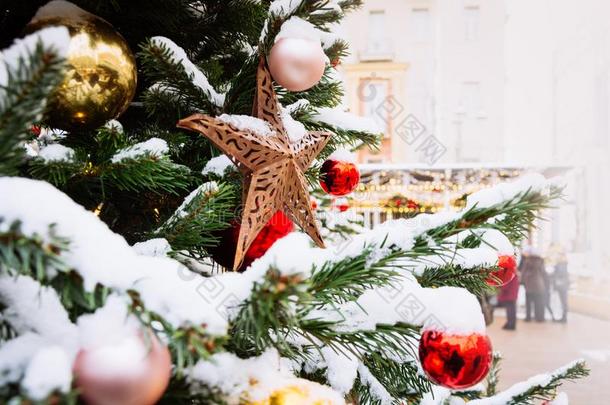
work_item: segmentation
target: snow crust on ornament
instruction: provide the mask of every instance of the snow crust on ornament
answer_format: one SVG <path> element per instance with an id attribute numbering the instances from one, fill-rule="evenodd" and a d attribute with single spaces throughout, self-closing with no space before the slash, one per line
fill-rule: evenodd
<path id="1" fill-rule="evenodd" d="M 181 64 L 187 74 L 192 77 L 193 84 L 201 89 L 208 97 L 212 103 L 218 107 L 222 107 L 224 104 L 226 94 L 218 92 L 212 87 L 204 73 L 194 64 L 189 60 L 185 51 L 170 39 L 160 36 L 151 37 L 151 41 L 154 45 L 161 46 L 165 46 L 170 52 L 172 62 Z"/>
<path id="2" fill-rule="evenodd" d="M 125 160 L 137 158 L 146 155 L 161 157 L 169 153 L 169 148 L 165 140 L 158 138 L 151 138 L 146 141 L 141 142 L 123 149 L 119 151 L 112 157 L 111 161 L 114 163 L 118 163 Z"/>
<path id="3" fill-rule="evenodd" d="M 373 120 L 371 118 L 358 116 L 354 114 L 344 111 L 340 106 L 335 108 L 321 108 L 317 110 L 317 113 L 312 116 L 312 120 L 319 122 L 325 123 L 341 130 L 362 132 L 379 134 L 384 132 L 382 128 Z"/>
<path id="4" fill-rule="evenodd" d="M 274 132 L 269 123 L 266 121 L 256 117 L 245 115 L 237 115 L 223 114 L 215 118 L 218 120 L 225 123 L 231 125 L 241 131 L 249 131 L 261 136 L 271 136 Z"/>
<path id="5" fill-rule="evenodd" d="M 42 147 L 38 153 L 38 156 L 46 162 L 70 162 L 74 161 L 74 157 L 75 153 L 73 149 L 60 144 L 51 144 L 46 146 Z"/>
<path id="6" fill-rule="evenodd" d="M 214 174 L 221 177 L 225 174 L 227 170 L 231 169 L 235 170 L 235 166 L 228 156 L 223 154 L 217 157 L 210 159 L 206 164 L 202 171 L 202 175 Z"/>
<path id="7" fill-rule="evenodd" d="M 319 29 L 309 22 L 299 17 L 293 16 L 283 23 L 279 32 L 275 39 L 276 42 L 283 38 L 297 38 L 320 42 L 324 49 L 328 49 L 338 42 L 342 40 L 342 38 L 333 32 L 327 32 Z"/>
<path id="8" fill-rule="evenodd" d="M 356 164 L 357 159 L 356 158 L 356 154 L 352 152 L 347 149 L 346 149 L 341 148 L 337 149 L 328 156 L 327 160 L 333 160 L 343 162 Z"/>
<path id="9" fill-rule="evenodd" d="M 73 17 L 78 17 L 90 15 L 86 11 L 82 9 L 70 2 L 62 0 L 54 0 L 50 2 L 39 8 L 34 17 L 35 19 L 39 19 L 51 17 L 55 17 L 59 14 L 68 16 Z"/>

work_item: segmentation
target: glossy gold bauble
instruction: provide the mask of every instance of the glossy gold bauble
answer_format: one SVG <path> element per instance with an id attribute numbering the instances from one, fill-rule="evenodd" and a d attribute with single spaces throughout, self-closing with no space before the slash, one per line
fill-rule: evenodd
<path id="1" fill-rule="evenodd" d="M 297 384 L 287 386 L 274 391 L 270 396 L 263 400 L 254 402 L 248 402 L 247 405 L 344 405 L 346 402 L 337 399 L 335 394 L 328 388 L 312 382 L 304 380 L 298 380 Z"/>
<path id="2" fill-rule="evenodd" d="M 126 110 L 136 91 L 137 72 L 135 59 L 125 40 L 108 22 L 65 1 L 52 1 L 40 9 L 25 30 L 28 34 L 49 26 L 66 26 L 70 33 L 70 41 L 67 58 L 67 66 L 63 80 L 53 93 L 48 104 L 48 124 L 53 127 L 71 131 L 85 130 L 99 127 L 109 120 L 117 117 Z"/>

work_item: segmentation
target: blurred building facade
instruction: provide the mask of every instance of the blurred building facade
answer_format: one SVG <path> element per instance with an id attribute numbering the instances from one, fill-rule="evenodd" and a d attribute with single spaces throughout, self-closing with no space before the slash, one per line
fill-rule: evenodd
<path id="1" fill-rule="evenodd" d="M 340 31 L 351 44 L 351 55 L 340 67 L 346 83 L 346 107 L 358 114 L 371 116 L 386 130 L 381 150 L 360 152 L 361 163 L 443 166 L 513 167 L 543 171 L 546 175 L 563 174 L 568 178 L 567 203 L 561 210 L 551 211 L 552 221 L 533 236 L 533 243 L 545 248 L 558 244 L 571 252 L 575 271 L 610 276 L 610 257 L 604 243 L 610 221 L 604 204 L 609 197 L 610 153 L 610 32 L 605 17 L 610 6 L 605 0 L 585 0 L 577 4 L 567 0 L 366 0 L 362 9 L 348 16 Z"/>

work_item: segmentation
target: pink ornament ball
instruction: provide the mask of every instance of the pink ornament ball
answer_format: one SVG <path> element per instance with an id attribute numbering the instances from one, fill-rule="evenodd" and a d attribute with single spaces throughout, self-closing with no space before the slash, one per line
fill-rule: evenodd
<path id="1" fill-rule="evenodd" d="M 275 43 L 270 52 L 268 59 L 268 63 L 271 74 L 274 80 L 280 85 L 290 91 L 296 92 L 306 90 L 317 84 L 323 76 L 325 68 L 327 57 L 318 41 L 299 38 L 282 38 Z"/>
<path id="2" fill-rule="evenodd" d="M 172 367 L 171 356 L 167 347 L 163 344 L 151 332 L 146 331 L 138 336 L 134 336 L 125 340 L 116 346 L 109 346 L 92 349 L 83 349 L 78 353 L 73 366 L 73 372 L 75 376 L 75 386 L 80 392 L 80 397 L 88 405 L 153 405 L 159 400 L 165 391 L 170 381 Z M 115 368 L 117 362 L 125 367 L 110 372 L 109 368 Z M 136 353 L 132 357 L 127 353 Z"/>

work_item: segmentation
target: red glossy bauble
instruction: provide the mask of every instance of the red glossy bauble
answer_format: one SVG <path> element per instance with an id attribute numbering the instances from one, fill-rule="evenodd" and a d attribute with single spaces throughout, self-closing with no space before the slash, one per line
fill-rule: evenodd
<path id="1" fill-rule="evenodd" d="M 493 278 L 488 278 L 487 281 L 488 285 L 495 287 L 500 287 L 505 285 L 512 281 L 516 274 L 517 268 L 516 258 L 512 255 L 499 255 L 498 262 L 498 266 L 501 269 L 491 274 L 495 277 Z"/>
<path id="2" fill-rule="evenodd" d="M 75 377 L 75 386 L 79 391 L 82 399 L 89 405 L 153 405 L 159 400 L 165 391 L 170 381 L 172 367 L 171 356 L 168 349 L 150 332 L 143 336 L 135 336 L 122 342 L 120 348 L 111 346 L 99 348 L 91 350 L 83 349 L 78 353 L 74 363 L 73 370 Z M 100 362 L 108 363 L 110 358 L 115 357 L 117 362 L 126 361 L 119 358 L 124 355 L 126 346 L 132 354 L 134 348 L 143 354 L 127 366 L 129 369 L 122 373 L 119 371 L 111 373 Z"/>
<path id="3" fill-rule="evenodd" d="M 321 169 L 320 183 L 325 192 L 335 196 L 343 196 L 348 194 L 355 190 L 360 180 L 360 173 L 355 163 L 338 161 L 330 159 L 324 162 Z"/>
<path id="4" fill-rule="evenodd" d="M 490 339 L 486 335 L 475 333 L 467 335 L 448 334 L 441 331 L 423 331 L 419 346 L 419 355 L 422 366 L 429 379 L 436 384 L 452 389 L 462 389 L 470 387 L 482 381 L 489 371 L 492 361 L 492 347 Z"/>
<path id="5" fill-rule="evenodd" d="M 238 271 L 243 271 L 255 260 L 263 256 L 276 241 L 294 231 L 294 225 L 290 219 L 282 212 L 278 211 L 256 237 L 254 241 L 246 253 L 244 260 Z M 237 243 L 240 230 L 240 222 L 237 220 L 233 222 L 231 227 L 225 230 L 219 235 L 220 241 L 216 247 L 207 249 L 214 260 L 223 267 L 232 268 L 235 256 Z"/>
<path id="6" fill-rule="evenodd" d="M 42 128 L 41 127 L 36 125 L 32 125 L 30 129 L 32 134 L 36 136 L 36 137 L 40 136 L 41 132 L 42 132 Z"/>

